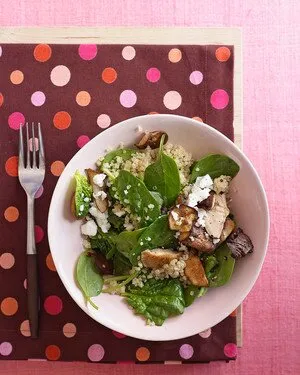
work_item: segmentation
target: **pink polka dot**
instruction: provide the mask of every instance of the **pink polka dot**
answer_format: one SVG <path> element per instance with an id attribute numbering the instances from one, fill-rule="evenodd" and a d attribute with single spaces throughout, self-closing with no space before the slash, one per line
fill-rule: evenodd
<path id="1" fill-rule="evenodd" d="M 44 232 L 42 228 L 40 226 L 36 225 L 35 226 L 35 241 L 36 243 L 40 243 L 43 240 L 44 236 Z"/>
<path id="2" fill-rule="evenodd" d="M 32 104 L 36 106 L 41 106 L 45 103 L 46 97 L 44 93 L 40 91 L 37 91 L 32 94 L 31 99 Z"/>
<path id="3" fill-rule="evenodd" d="M 105 351 L 102 345 L 98 344 L 94 344 L 89 347 L 88 352 L 87 354 L 89 359 L 93 362 L 96 362 L 101 361 L 104 356 L 105 352 Z"/>
<path id="4" fill-rule="evenodd" d="M 102 114 L 98 116 L 97 121 L 97 125 L 102 128 L 107 128 L 111 124 L 111 120 L 109 116 L 106 114 Z"/>
<path id="5" fill-rule="evenodd" d="M 62 300 L 57 296 L 53 295 L 47 297 L 44 302 L 44 308 L 47 313 L 51 315 L 57 315 L 62 311 L 63 305 Z"/>
<path id="6" fill-rule="evenodd" d="M 90 138 L 89 137 L 85 135 L 82 135 L 78 137 L 77 142 L 78 147 L 81 148 L 90 141 Z"/>
<path id="7" fill-rule="evenodd" d="M 3 356 L 7 356 L 11 354 L 13 349 L 12 344 L 8 342 L 2 342 L 0 345 L 0 354 Z"/>
<path id="8" fill-rule="evenodd" d="M 121 93 L 120 98 L 120 102 L 122 106 L 126 108 L 130 108 L 134 106 L 136 104 L 137 98 L 136 94 L 131 90 L 125 90 Z"/>
<path id="9" fill-rule="evenodd" d="M 8 118 L 8 124 L 11 129 L 15 130 L 19 130 L 20 126 L 20 124 L 24 124 L 25 120 L 25 119 L 24 115 L 20 112 L 13 112 Z"/>
<path id="10" fill-rule="evenodd" d="M 2 55 L 2 47 L 0 45 L 0 58 Z"/>
<path id="11" fill-rule="evenodd" d="M 81 44 L 79 47 L 78 52 L 80 57 L 84 60 L 91 60 L 95 58 L 97 54 L 97 45 L 93 44 Z"/>
<path id="12" fill-rule="evenodd" d="M 146 76 L 148 80 L 149 81 L 153 83 L 154 83 L 158 81 L 159 81 L 161 74 L 159 70 L 157 68 L 153 67 L 149 69 L 148 70 L 146 74 Z"/>
<path id="13" fill-rule="evenodd" d="M 208 329 L 204 331 L 199 333 L 199 336 L 203 338 L 207 338 L 210 337 L 211 333 L 211 328 Z"/>
<path id="14" fill-rule="evenodd" d="M 127 336 L 123 334 L 116 331 L 112 331 L 113 335 L 117 338 L 121 339 L 126 337 Z"/>
<path id="15" fill-rule="evenodd" d="M 194 350 L 192 346 L 188 344 L 184 344 L 180 347 L 179 352 L 179 354 L 181 358 L 185 359 L 189 359 L 193 356 L 194 352 Z"/>
<path id="16" fill-rule="evenodd" d="M 227 357 L 232 358 L 236 357 L 237 355 L 237 348 L 236 344 L 232 343 L 229 343 L 224 346 L 224 353 Z"/>
<path id="17" fill-rule="evenodd" d="M 44 189 L 42 184 L 41 186 L 38 190 L 35 195 L 35 198 L 40 198 L 42 196 Z"/>
<path id="18" fill-rule="evenodd" d="M 229 96 L 227 92 L 225 90 L 221 89 L 216 89 L 212 94 L 210 100 L 212 106 L 216 109 L 223 109 L 228 105 L 229 101 Z"/>
<path id="19" fill-rule="evenodd" d="M 195 85 L 199 85 L 203 80 L 203 74 L 199 71 L 193 71 L 190 75 L 189 79 L 191 83 Z"/>
<path id="20" fill-rule="evenodd" d="M 23 283 L 24 289 L 27 289 L 27 278 L 25 278 Z"/>

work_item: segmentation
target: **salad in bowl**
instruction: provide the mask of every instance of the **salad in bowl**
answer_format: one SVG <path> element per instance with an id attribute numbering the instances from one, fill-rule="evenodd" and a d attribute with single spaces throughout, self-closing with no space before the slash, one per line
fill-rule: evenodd
<path id="1" fill-rule="evenodd" d="M 254 251 L 252 241 L 239 225 L 231 209 L 231 182 L 239 172 L 239 165 L 232 159 L 224 154 L 210 153 L 197 160 L 181 146 L 170 143 L 166 132 L 156 130 L 143 133 L 138 129 L 139 134 L 132 148 L 119 148 L 108 151 L 96 161 L 95 169 L 87 168 L 84 174 L 77 171 L 74 176 L 74 193 L 71 200 L 71 211 L 74 218 L 81 220 L 82 250 L 77 262 L 75 273 L 76 282 L 82 292 L 87 303 L 98 309 L 92 298 L 102 293 L 121 295 L 134 313 L 144 318 L 148 325 L 162 326 L 168 318 L 182 314 L 197 299 L 210 292 L 211 289 L 221 287 L 229 282 L 239 259 Z"/>

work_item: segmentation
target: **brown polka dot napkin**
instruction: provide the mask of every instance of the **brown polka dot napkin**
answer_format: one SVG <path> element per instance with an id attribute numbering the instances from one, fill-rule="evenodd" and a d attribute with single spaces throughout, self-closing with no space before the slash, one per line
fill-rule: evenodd
<path id="1" fill-rule="evenodd" d="M 105 328 L 87 316 L 73 301 L 64 288 L 57 274 L 50 254 L 47 239 L 47 214 L 52 193 L 59 176 L 72 156 L 92 138 L 114 124 L 134 116 L 152 113 L 173 113 L 183 115 L 211 125 L 231 139 L 233 135 L 233 46 L 227 46 L 87 45 L 45 45 L 4 44 L 0 46 L 0 216 L 0 275 L 1 279 L 0 298 L 0 359 L 27 359 L 104 362 L 109 363 L 140 363 L 207 362 L 213 360 L 228 360 L 236 357 L 235 313 L 216 326 L 187 339 L 165 342 L 149 342 L 131 338 Z M 34 341 L 30 337 L 26 306 L 26 199 L 17 177 L 18 128 L 25 121 L 42 122 L 47 161 L 47 174 L 43 185 L 36 195 L 35 235 L 38 249 L 41 293 L 40 338 Z"/>

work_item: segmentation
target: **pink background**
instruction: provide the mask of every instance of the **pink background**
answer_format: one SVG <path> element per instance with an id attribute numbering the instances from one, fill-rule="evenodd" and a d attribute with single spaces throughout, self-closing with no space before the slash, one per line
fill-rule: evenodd
<path id="1" fill-rule="evenodd" d="M 138 366 L 123 366 L 94 364 L 46 363 L 4 361 L 0 363 L 0 373 L 5 375 L 20 374 L 74 374 L 78 375 L 111 374 L 167 374 L 171 372 L 177 375 L 185 373 L 225 374 L 300 374 L 299 340 L 300 334 L 299 324 L 300 300 L 299 274 L 300 226 L 300 157 L 299 153 L 300 129 L 300 114 L 299 110 L 300 86 L 299 66 L 300 58 L 300 2 L 296 0 L 183 0 L 179 1 L 165 0 L 109 0 L 97 1 L 79 0 L 73 1 L 51 0 L 37 1 L 6 0 L 0 2 L 0 26 L 59 26 L 63 25 L 106 26 L 238 26 L 243 28 L 244 56 L 244 150 L 256 167 L 266 188 L 271 212 L 271 234 L 268 254 L 260 277 L 244 304 L 244 347 L 239 352 L 237 361 L 228 364 L 216 363 L 207 365 L 165 366 L 148 365 Z"/>

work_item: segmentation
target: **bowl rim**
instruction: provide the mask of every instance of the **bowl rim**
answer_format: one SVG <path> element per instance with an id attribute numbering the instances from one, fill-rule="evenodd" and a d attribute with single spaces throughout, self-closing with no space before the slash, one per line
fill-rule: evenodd
<path id="1" fill-rule="evenodd" d="M 128 123 L 145 118 L 149 118 L 153 119 L 158 118 L 178 118 L 187 121 L 194 125 L 198 126 L 199 129 L 204 128 L 213 134 L 218 136 L 226 142 L 231 144 L 235 151 L 242 156 L 255 176 L 262 195 L 264 207 L 266 214 L 264 219 L 266 227 L 266 234 L 264 238 L 264 242 L 262 248 L 262 256 L 260 261 L 256 268 L 255 274 L 245 291 L 243 299 L 236 304 L 232 310 L 236 309 L 245 299 L 248 295 L 256 282 L 261 271 L 266 255 L 268 247 L 270 228 L 270 218 L 269 209 L 266 192 L 259 176 L 252 163 L 239 147 L 227 137 L 219 131 L 206 123 L 201 123 L 200 128 L 199 125 L 199 121 L 185 116 L 172 114 L 154 114 L 150 115 L 144 115 L 132 117 L 116 124 L 100 133 L 93 138 L 84 146 L 74 154 L 67 164 L 66 167 L 72 162 L 74 158 L 80 158 L 81 154 L 84 154 L 86 147 L 90 147 L 94 144 L 96 144 L 103 133 L 112 133 L 116 131 L 116 128 L 121 128 Z M 59 177 L 56 184 L 52 195 L 48 213 L 47 233 L 50 251 L 55 265 L 56 262 L 56 256 L 52 249 L 54 247 L 52 235 L 50 234 L 55 221 L 55 212 L 54 208 L 56 195 L 59 193 L 60 187 L 63 183 L 64 170 Z M 200 332 L 197 332 L 179 335 L 177 334 L 173 336 L 169 334 L 167 338 L 160 338 L 160 339 L 148 337 L 146 333 L 145 335 L 134 334 L 125 328 L 121 331 L 129 337 L 150 341 L 165 341 L 182 339 Z M 58 268 L 57 272 L 61 281 L 72 299 L 84 312 L 98 323 L 105 326 L 110 329 L 114 330 L 116 328 L 105 321 L 105 324 L 99 322 L 89 309 L 82 305 L 73 298 L 71 290 L 67 281 Z M 224 312 L 218 314 L 215 319 L 212 319 L 211 328 L 226 318 L 229 314 L 224 309 Z"/>

